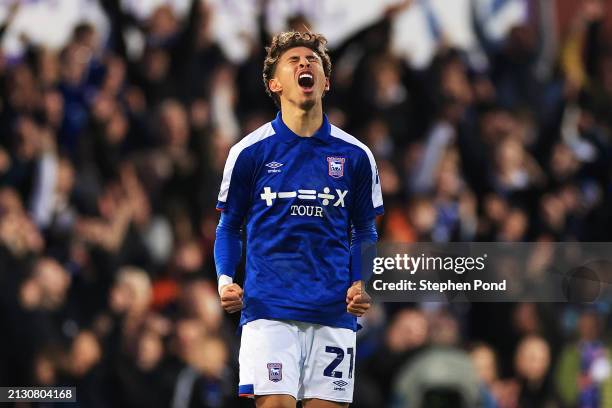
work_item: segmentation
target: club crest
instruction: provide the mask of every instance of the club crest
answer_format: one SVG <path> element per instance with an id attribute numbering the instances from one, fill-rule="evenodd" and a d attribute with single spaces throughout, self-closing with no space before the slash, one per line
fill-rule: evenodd
<path id="1" fill-rule="evenodd" d="M 282 364 L 280 363 L 268 363 L 267 366 L 269 374 L 269 380 L 274 382 L 278 382 L 282 380 Z"/>
<path id="2" fill-rule="evenodd" d="M 328 167 L 328 173 L 331 177 L 336 178 L 341 178 L 344 174 L 344 164 L 346 159 L 341 157 L 327 157 Z"/>

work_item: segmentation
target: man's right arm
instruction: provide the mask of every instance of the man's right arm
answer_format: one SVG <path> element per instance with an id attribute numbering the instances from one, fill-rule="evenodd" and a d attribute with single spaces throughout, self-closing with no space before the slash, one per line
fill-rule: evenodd
<path id="1" fill-rule="evenodd" d="M 242 254 L 242 246 L 241 227 L 246 214 L 251 204 L 251 176 L 253 172 L 252 161 L 240 142 L 231 149 L 225 166 L 217 207 L 221 214 L 220 220 L 217 227 L 214 251 L 215 263 L 218 280 L 218 288 L 223 308 L 230 313 L 238 311 L 242 308 L 243 291 L 238 284 L 233 283 L 233 279 Z"/>
<path id="2" fill-rule="evenodd" d="M 231 313 L 238 311 L 242 308 L 242 298 L 243 292 L 239 285 L 233 283 L 233 278 L 241 257 L 242 249 L 241 226 L 242 220 L 230 213 L 222 212 L 220 220 L 216 230 L 216 236 L 214 248 L 214 255 L 218 281 L 218 288 L 223 308 L 227 311 Z"/>

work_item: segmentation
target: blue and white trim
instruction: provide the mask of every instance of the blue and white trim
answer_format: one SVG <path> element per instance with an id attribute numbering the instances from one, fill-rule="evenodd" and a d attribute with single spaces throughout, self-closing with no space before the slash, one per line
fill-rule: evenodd
<path id="1" fill-rule="evenodd" d="M 223 174 L 223 178 L 218 197 L 218 201 L 222 202 L 226 202 L 231 179 L 234 166 L 241 152 L 247 148 L 275 134 L 275 131 L 270 123 L 267 123 L 262 126 L 243 138 L 243 139 L 231 148 L 227 159 Z"/>
<path id="2" fill-rule="evenodd" d="M 375 209 L 380 207 L 383 205 L 383 201 L 381 189 L 380 180 L 378 176 L 378 172 L 374 157 L 370 149 L 363 143 L 353 136 L 345 132 L 339 128 L 331 124 L 331 130 L 330 135 L 360 148 L 365 152 L 369 160 L 372 176 L 372 202 Z"/>

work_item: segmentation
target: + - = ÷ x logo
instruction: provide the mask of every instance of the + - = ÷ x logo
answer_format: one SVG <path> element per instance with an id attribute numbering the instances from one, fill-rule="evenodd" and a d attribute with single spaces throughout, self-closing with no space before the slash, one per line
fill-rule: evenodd
<path id="1" fill-rule="evenodd" d="M 336 196 L 332 194 L 330 194 L 331 190 L 329 187 L 324 187 L 323 192 L 317 194 L 317 190 L 298 189 L 297 191 L 279 192 L 275 192 L 271 191 L 271 187 L 264 187 L 264 192 L 260 194 L 261 199 L 266 201 L 266 206 L 271 206 L 274 200 L 278 198 L 279 199 L 297 198 L 303 200 L 315 200 L 318 198 L 322 199 L 321 203 L 324 205 L 330 205 L 330 200 L 334 200 Z M 332 205 L 337 208 L 338 206 L 345 207 L 344 199 L 349 191 L 347 190 L 334 189 L 337 195 L 337 201 Z"/>

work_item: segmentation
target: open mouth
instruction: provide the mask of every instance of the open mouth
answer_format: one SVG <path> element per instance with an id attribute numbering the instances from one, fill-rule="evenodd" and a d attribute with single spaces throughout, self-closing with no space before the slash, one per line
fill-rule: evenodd
<path id="1" fill-rule="evenodd" d="M 303 72 L 305 73 L 300 74 L 298 78 L 298 83 L 300 87 L 309 89 L 313 87 L 314 85 L 314 78 L 312 74 L 307 72 Z"/>

